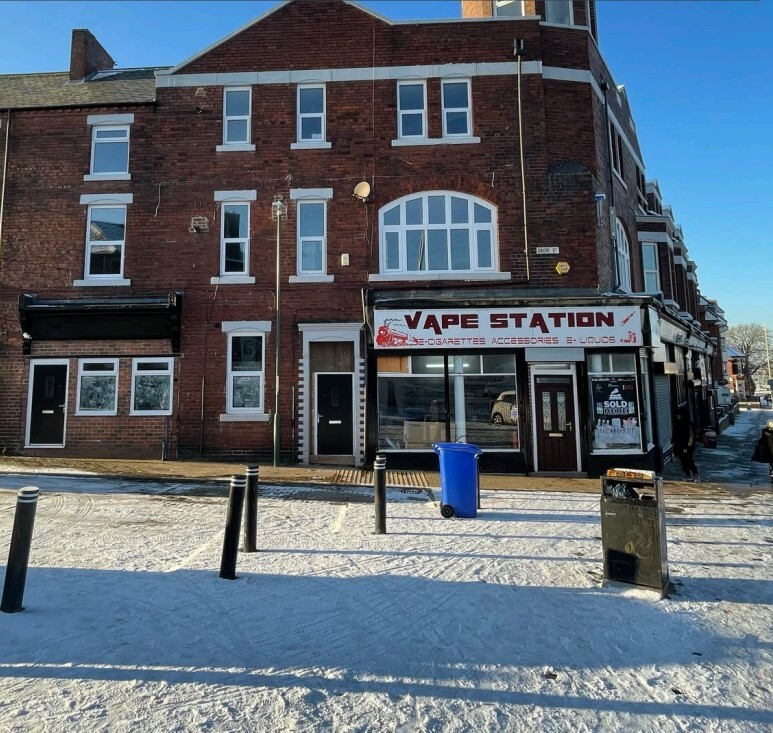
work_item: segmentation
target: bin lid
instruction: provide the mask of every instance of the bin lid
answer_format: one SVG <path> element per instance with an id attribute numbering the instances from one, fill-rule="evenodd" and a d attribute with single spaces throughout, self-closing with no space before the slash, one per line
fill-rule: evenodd
<path id="1" fill-rule="evenodd" d="M 473 454 L 477 455 L 482 453 L 482 449 L 477 445 L 466 443 L 434 443 L 433 446 L 434 451 L 439 454 L 444 451 L 453 452 L 457 452 Z"/>

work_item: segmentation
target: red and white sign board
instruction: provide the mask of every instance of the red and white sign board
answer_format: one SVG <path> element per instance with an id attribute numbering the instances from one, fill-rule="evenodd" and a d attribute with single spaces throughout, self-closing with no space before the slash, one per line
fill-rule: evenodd
<path id="1" fill-rule="evenodd" d="M 436 348 L 440 349 L 544 347 L 642 347 L 641 319 L 639 306 L 564 308 L 534 308 L 454 309 L 374 310 L 375 349 Z"/>

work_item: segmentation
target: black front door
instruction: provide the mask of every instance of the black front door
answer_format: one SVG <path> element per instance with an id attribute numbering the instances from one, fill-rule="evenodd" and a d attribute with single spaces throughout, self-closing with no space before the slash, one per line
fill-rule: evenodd
<path id="1" fill-rule="evenodd" d="M 64 444 L 64 426 L 67 384 L 67 365 L 61 364 L 50 364 L 32 364 L 33 377 L 31 406 L 30 404 L 30 422 L 29 445 L 45 445 L 60 446 Z"/>
<path id="2" fill-rule="evenodd" d="M 537 375 L 535 379 L 536 434 L 538 469 L 542 471 L 573 471 L 577 469 L 574 429 L 573 390 L 573 376 L 547 376 Z"/>
<path id="3" fill-rule="evenodd" d="M 339 374 L 318 374 L 316 395 L 317 409 L 317 455 L 353 455 L 353 435 L 352 374 L 343 373 Z"/>

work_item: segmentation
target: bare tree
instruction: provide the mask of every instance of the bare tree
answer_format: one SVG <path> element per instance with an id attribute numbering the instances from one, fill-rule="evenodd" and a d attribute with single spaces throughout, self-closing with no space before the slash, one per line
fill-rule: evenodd
<path id="1" fill-rule="evenodd" d="M 767 347 L 771 340 L 771 336 L 766 326 L 758 324 L 742 324 L 729 327 L 727 333 L 727 342 L 745 356 L 745 364 L 744 375 L 747 394 L 754 394 L 756 384 L 758 388 L 766 389 L 767 385 L 769 361 L 769 352 Z"/>

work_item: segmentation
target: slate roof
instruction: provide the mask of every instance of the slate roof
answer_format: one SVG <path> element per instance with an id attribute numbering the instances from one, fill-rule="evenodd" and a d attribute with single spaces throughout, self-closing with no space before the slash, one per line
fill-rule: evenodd
<path id="1" fill-rule="evenodd" d="M 155 72 L 159 67 L 133 69 L 118 69 L 98 72 L 84 82 L 70 83 L 68 72 L 0 75 L 0 110 L 43 108 L 95 106 L 115 104 L 148 103 L 155 100 Z"/>

